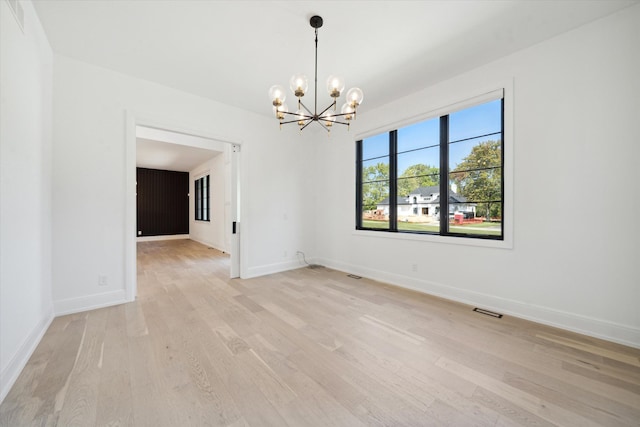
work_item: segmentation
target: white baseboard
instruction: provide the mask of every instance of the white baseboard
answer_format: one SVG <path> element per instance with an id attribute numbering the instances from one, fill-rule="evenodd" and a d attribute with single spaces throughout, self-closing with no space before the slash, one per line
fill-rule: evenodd
<path id="1" fill-rule="evenodd" d="M 602 339 L 640 349 L 640 329 L 603 320 L 541 306 L 457 288 L 442 284 L 374 269 L 345 263 L 333 260 L 322 259 L 317 261 L 325 266 L 401 287 L 459 302 L 472 306 L 486 309 L 508 315 Z"/>
<path id="2" fill-rule="evenodd" d="M 3 401 L 16 381 L 50 325 L 54 317 L 52 307 L 43 317 L 41 320 L 27 336 L 18 350 L 11 359 L 5 368 L 0 373 L 0 404 Z"/>
<path id="3" fill-rule="evenodd" d="M 190 235 L 188 234 L 182 234 L 180 235 L 172 235 L 150 236 L 141 236 L 136 238 L 138 243 L 139 242 L 155 241 L 170 240 L 175 240 L 190 239 Z"/>
<path id="4" fill-rule="evenodd" d="M 255 267 L 249 267 L 247 270 L 247 277 L 243 276 L 242 278 L 252 278 L 281 272 L 301 268 L 306 266 L 300 264 L 299 260 L 289 260 L 283 262 L 271 264 Z"/>
<path id="5" fill-rule="evenodd" d="M 126 291 L 122 289 L 120 290 L 112 291 L 103 293 L 54 301 L 54 312 L 56 317 L 59 316 L 81 312 L 130 302 L 126 298 Z"/>
<path id="6" fill-rule="evenodd" d="M 227 250 L 220 247 L 220 245 L 215 244 L 201 240 L 198 239 L 190 236 L 190 240 L 192 240 L 201 244 L 212 248 L 224 253 L 228 254 L 231 253 Z"/>

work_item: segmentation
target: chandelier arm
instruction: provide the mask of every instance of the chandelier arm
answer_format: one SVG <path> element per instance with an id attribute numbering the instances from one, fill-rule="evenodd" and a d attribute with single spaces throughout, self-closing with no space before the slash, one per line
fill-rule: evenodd
<path id="1" fill-rule="evenodd" d="M 315 121 L 320 125 L 328 132 L 330 132 L 330 129 L 323 123 L 321 122 L 323 121 L 317 120 Z"/>
<path id="2" fill-rule="evenodd" d="M 299 101 L 299 103 L 304 109 L 305 110 L 306 110 L 309 115 L 310 118 L 312 118 L 314 114 L 306 107 L 302 101 Z"/>
<path id="3" fill-rule="evenodd" d="M 333 117 L 339 117 L 351 115 L 355 115 L 355 113 L 351 112 L 353 113 L 341 113 L 333 115 Z"/>
<path id="4" fill-rule="evenodd" d="M 313 119 L 314 117 L 315 116 L 308 114 L 310 115 L 304 114 L 299 114 L 295 112 L 291 112 L 287 111 L 288 112 L 281 112 L 281 114 L 285 114 L 291 116 L 302 117 L 303 120 L 309 119 Z"/>
<path id="5" fill-rule="evenodd" d="M 309 127 L 309 123 L 310 124 L 315 120 L 310 120 L 300 128 L 300 131 L 304 130 L 308 125 Z"/>
<path id="6" fill-rule="evenodd" d="M 302 120 L 297 119 L 293 120 L 280 122 L 280 125 L 288 124 L 292 123 L 296 123 L 300 121 L 306 120 L 313 121 L 310 119 L 306 119 L 306 118 Z"/>
<path id="7" fill-rule="evenodd" d="M 331 104 L 321 112 L 318 116 L 322 116 L 325 112 L 332 108 L 336 105 L 336 101 L 335 98 L 332 104 Z"/>

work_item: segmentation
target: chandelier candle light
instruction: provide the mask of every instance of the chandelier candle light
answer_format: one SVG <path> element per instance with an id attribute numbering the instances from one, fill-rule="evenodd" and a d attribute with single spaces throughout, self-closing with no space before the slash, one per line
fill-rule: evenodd
<path id="1" fill-rule="evenodd" d="M 346 102 L 342 107 L 340 113 L 336 112 L 337 101 L 344 89 L 345 85 L 344 80 L 340 77 L 331 74 L 327 80 L 327 91 L 334 101 L 318 114 L 317 100 L 318 82 L 317 76 L 318 50 L 318 30 L 323 24 L 323 19 L 319 16 L 312 16 L 309 23 L 315 30 L 315 103 L 313 112 L 302 103 L 301 99 L 308 90 L 308 77 L 303 74 L 296 74 L 290 78 L 290 88 L 298 100 L 298 108 L 296 112 L 290 112 L 285 102 L 286 96 L 285 89 L 279 85 L 272 86 L 269 90 L 269 95 L 272 101 L 275 114 L 281 128 L 283 124 L 297 123 L 301 131 L 313 122 L 317 122 L 329 132 L 334 123 L 350 126 L 350 120 L 355 119 L 357 107 L 363 102 L 363 91 L 358 88 L 349 89 L 346 94 Z"/>

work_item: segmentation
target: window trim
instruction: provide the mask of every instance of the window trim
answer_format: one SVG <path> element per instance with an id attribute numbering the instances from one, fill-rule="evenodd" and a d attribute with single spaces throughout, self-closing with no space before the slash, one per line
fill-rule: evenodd
<path id="1" fill-rule="evenodd" d="M 352 235 L 360 237 L 374 237 L 378 238 L 429 242 L 459 245 L 505 249 L 513 249 L 514 235 L 513 231 L 514 209 L 514 160 L 513 111 L 514 107 L 513 86 L 513 79 L 506 79 L 488 86 L 481 90 L 458 96 L 454 101 L 445 103 L 443 107 L 434 108 L 408 118 L 403 118 L 357 134 L 354 140 L 358 141 L 430 119 L 446 115 L 490 101 L 502 98 L 503 115 L 502 168 L 503 173 L 502 188 L 503 217 L 502 222 L 502 240 L 478 237 L 469 237 L 465 235 L 446 235 L 423 233 L 399 232 L 393 232 L 389 229 L 376 230 L 372 229 L 352 229 Z M 354 152 L 356 167 L 356 212 L 356 225 L 360 221 L 362 206 L 357 193 L 362 184 L 362 169 L 357 160 L 361 157 L 361 153 Z"/>

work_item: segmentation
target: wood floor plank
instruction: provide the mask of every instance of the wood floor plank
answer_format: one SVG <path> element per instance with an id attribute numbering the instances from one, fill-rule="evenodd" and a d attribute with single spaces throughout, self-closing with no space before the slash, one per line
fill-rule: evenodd
<path id="1" fill-rule="evenodd" d="M 330 395 L 324 388 L 307 376 L 297 371 L 295 374 L 288 377 L 288 382 L 294 389 L 304 391 L 303 399 L 298 398 L 283 407 L 279 408 L 279 412 L 293 425 L 302 426 L 316 426 L 320 427 L 331 426 L 350 426 L 357 427 L 366 425 L 356 417 Z"/>
<path id="2" fill-rule="evenodd" d="M 547 400 L 549 396 L 541 397 L 528 393 L 501 381 L 457 363 L 443 357 L 436 364 L 441 367 L 464 378 L 469 379 L 481 387 L 485 388 L 517 406 L 553 424 L 562 425 L 566 425 L 570 423 L 577 423 L 583 426 L 597 426 L 598 424 L 591 420 L 580 414 L 572 412 Z"/>
<path id="3" fill-rule="evenodd" d="M 256 386 L 250 377 L 250 369 L 244 366 L 236 356 L 223 341 L 218 334 L 209 333 L 208 328 L 219 326 L 217 322 L 213 324 L 207 323 L 207 329 L 197 332 L 202 338 L 202 345 L 214 368 L 242 415 L 244 420 L 250 425 L 257 426 L 261 425 L 270 426 L 284 426 L 288 425 L 262 392 Z"/>
<path id="4" fill-rule="evenodd" d="M 350 364 L 341 359 L 332 357 L 330 353 L 316 343 L 301 334 L 294 334 L 292 326 L 278 318 L 270 317 L 265 317 L 265 321 L 271 321 L 273 326 L 289 336 L 297 336 L 296 342 L 300 347 L 302 351 L 291 356 L 291 360 L 308 375 L 318 382 L 332 376 L 328 372 L 340 372 L 340 386 L 334 387 L 342 391 L 350 390 L 348 401 L 354 400 L 359 403 L 355 405 L 351 404 L 347 406 L 350 410 L 368 422 L 385 425 L 418 425 L 425 422 L 429 418 L 427 414 L 411 406 L 406 400 L 391 392 L 373 376 L 361 373 L 356 366 Z M 391 412 L 380 411 L 381 406 L 378 402 L 384 397 L 395 410 Z"/>
<path id="5" fill-rule="evenodd" d="M 129 352 L 132 398 L 134 425 L 139 426 L 168 426 L 177 423 L 172 408 L 172 403 L 166 385 L 162 376 L 156 375 L 158 371 L 149 336 L 130 338 L 129 345 Z"/>
<path id="6" fill-rule="evenodd" d="M 138 243 L 138 297 L 134 303 L 56 318 L 0 408 L 0 426 L 222 426 L 233 427 L 292 426 L 503 426 L 640 426 L 640 350 L 505 316 L 499 320 L 474 313 L 471 307 L 364 278 L 358 279 L 328 268 L 303 268 L 252 279 L 229 279 L 229 256 L 188 239 Z"/>
<path id="7" fill-rule="evenodd" d="M 622 362 L 640 368 L 640 358 L 636 355 L 629 355 L 622 352 L 615 351 L 589 344 L 565 337 L 554 336 L 554 335 L 547 333 L 538 333 L 536 336 L 545 340 L 557 343 L 566 346 L 581 350 L 593 354 L 598 355 Z"/>
<path id="8" fill-rule="evenodd" d="M 363 369 L 377 367 L 376 372 L 383 379 L 415 406 L 420 407 L 435 418 L 441 420 L 445 425 L 447 421 L 454 420 L 460 425 L 492 425 L 496 422 L 498 415 L 494 412 L 472 402 L 468 398 L 476 387 L 470 383 L 465 384 L 469 391 L 461 393 L 457 390 L 465 390 L 455 378 L 450 378 L 443 383 L 412 368 L 402 361 L 402 356 L 393 358 L 382 352 L 376 347 L 361 343 L 354 345 L 349 343 L 335 351 L 353 363 L 358 363 Z M 424 361 L 425 365 L 432 362 Z"/>
<path id="9" fill-rule="evenodd" d="M 637 416 L 628 416 L 629 413 L 621 406 L 616 405 L 616 412 L 601 409 L 600 405 L 587 404 L 570 396 L 565 395 L 552 388 L 544 386 L 541 382 L 533 379 L 526 379 L 508 372 L 503 380 L 504 383 L 527 393 L 527 394 L 535 396 L 542 400 L 547 400 L 568 409 L 602 425 L 613 426 L 622 426 L 640 420 Z"/>
<path id="10" fill-rule="evenodd" d="M 521 406 L 514 403 L 510 400 L 504 398 L 481 387 L 478 387 L 472 397 L 473 401 L 489 408 L 502 415 L 496 422 L 496 426 L 509 426 L 513 425 L 545 427 L 552 427 L 557 425 L 546 420 L 530 412 Z"/>
<path id="11" fill-rule="evenodd" d="M 133 414 L 132 393 L 129 366 L 129 347 L 127 327 L 126 304 L 106 309 L 107 315 L 106 333 L 101 348 L 101 355 L 98 366 L 101 370 L 101 377 L 98 389 L 98 395 L 96 415 L 96 425 L 103 426 L 133 426 Z"/>
<path id="12" fill-rule="evenodd" d="M 94 310 L 84 314 L 86 318 L 85 325 L 73 368 L 64 387 L 57 396 L 56 409 L 60 410 L 58 421 L 59 425 L 72 426 L 79 426 L 92 425 L 96 424 L 98 393 L 98 384 L 100 384 L 104 340 L 106 332 L 106 326 L 107 310 Z"/>

